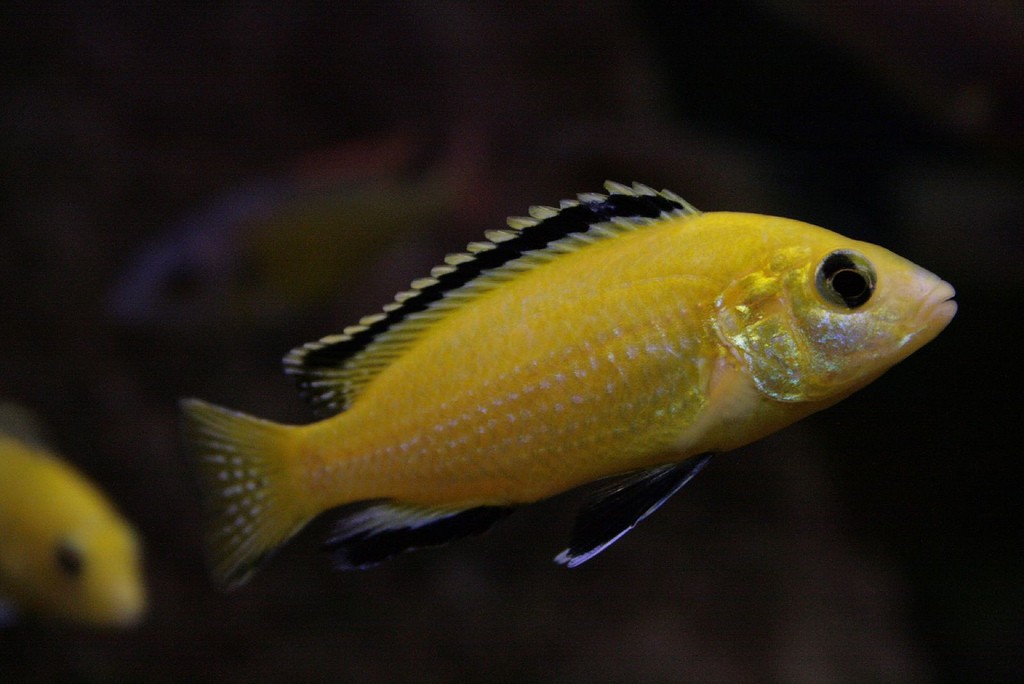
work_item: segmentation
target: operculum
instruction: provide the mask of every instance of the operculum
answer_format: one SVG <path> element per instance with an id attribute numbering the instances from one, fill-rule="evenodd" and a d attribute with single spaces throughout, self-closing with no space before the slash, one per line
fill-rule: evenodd
<path id="1" fill-rule="evenodd" d="M 775 400 L 789 402 L 807 399 L 805 385 L 808 353 L 799 335 L 787 303 L 781 278 L 764 272 L 758 272 L 731 283 L 716 300 L 717 317 L 714 325 L 720 338 L 738 360 L 760 392 Z"/>

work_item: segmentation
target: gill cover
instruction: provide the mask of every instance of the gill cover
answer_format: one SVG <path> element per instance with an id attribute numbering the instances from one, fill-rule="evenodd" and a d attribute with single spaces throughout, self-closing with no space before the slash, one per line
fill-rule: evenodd
<path id="1" fill-rule="evenodd" d="M 794 246 L 779 250 L 764 268 L 731 283 L 716 300 L 718 333 L 740 356 L 760 391 L 777 401 L 813 401 L 832 395 L 854 381 L 862 366 L 854 361 L 855 352 L 863 351 L 867 337 L 863 313 L 874 294 L 877 278 L 873 265 L 865 256 L 853 250 L 839 249 L 816 257 L 808 247 Z"/>

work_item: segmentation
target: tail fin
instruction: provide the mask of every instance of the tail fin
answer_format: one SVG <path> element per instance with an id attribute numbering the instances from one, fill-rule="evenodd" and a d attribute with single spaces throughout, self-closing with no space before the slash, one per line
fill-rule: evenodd
<path id="1" fill-rule="evenodd" d="M 257 568 L 282 544 L 301 529 L 311 517 L 302 507 L 303 497 L 294 488 L 288 466 L 292 428 L 219 407 L 200 400 L 188 399 L 181 402 L 184 415 L 184 437 L 199 470 L 207 518 L 206 542 L 214 580 L 225 589 L 232 589 L 246 582 Z"/>

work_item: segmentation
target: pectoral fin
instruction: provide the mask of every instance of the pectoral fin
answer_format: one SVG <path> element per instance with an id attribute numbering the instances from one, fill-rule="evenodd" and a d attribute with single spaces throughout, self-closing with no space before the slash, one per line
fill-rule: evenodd
<path id="1" fill-rule="evenodd" d="M 704 454 L 680 464 L 662 466 L 629 475 L 598 492 L 576 518 L 569 547 L 556 557 L 555 561 L 568 567 L 578 566 L 604 550 L 632 529 L 690 481 L 710 460 L 712 454 Z"/>
<path id="2" fill-rule="evenodd" d="M 442 545 L 457 539 L 482 533 L 499 520 L 513 511 L 514 507 L 488 506 L 457 510 L 448 510 L 412 507 L 389 502 L 375 504 L 344 517 L 339 521 L 334 533 L 325 544 L 325 548 L 332 554 L 335 566 L 339 569 L 361 569 L 370 567 L 403 552 L 419 548 Z"/>

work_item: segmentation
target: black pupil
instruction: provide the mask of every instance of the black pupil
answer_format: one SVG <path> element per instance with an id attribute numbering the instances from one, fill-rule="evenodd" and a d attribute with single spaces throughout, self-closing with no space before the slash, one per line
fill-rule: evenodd
<path id="1" fill-rule="evenodd" d="M 874 287 L 874 278 L 869 266 L 862 265 L 849 253 L 839 251 L 831 254 L 824 260 L 818 273 L 818 286 L 820 291 L 830 299 L 833 299 L 851 309 L 855 309 L 868 301 L 872 295 Z"/>
<path id="2" fill-rule="evenodd" d="M 81 574 L 83 567 L 83 559 L 81 553 L 76 549 L 66 544 L 62 544 L 57 548 L 56 559 L 59 568 L 66 574 L 71 577 L 77 577 Z"/>
<path id="3" fill-rule="evenodd" d="M 833 289 L 848 305 L 855 306 L 865 301 L 864 296 L 868 289 L 868 283 L 866 279 L 862 274 L 855 270 L 849 269 L 843 269 L 834 274 L 830 281 Z"/>

